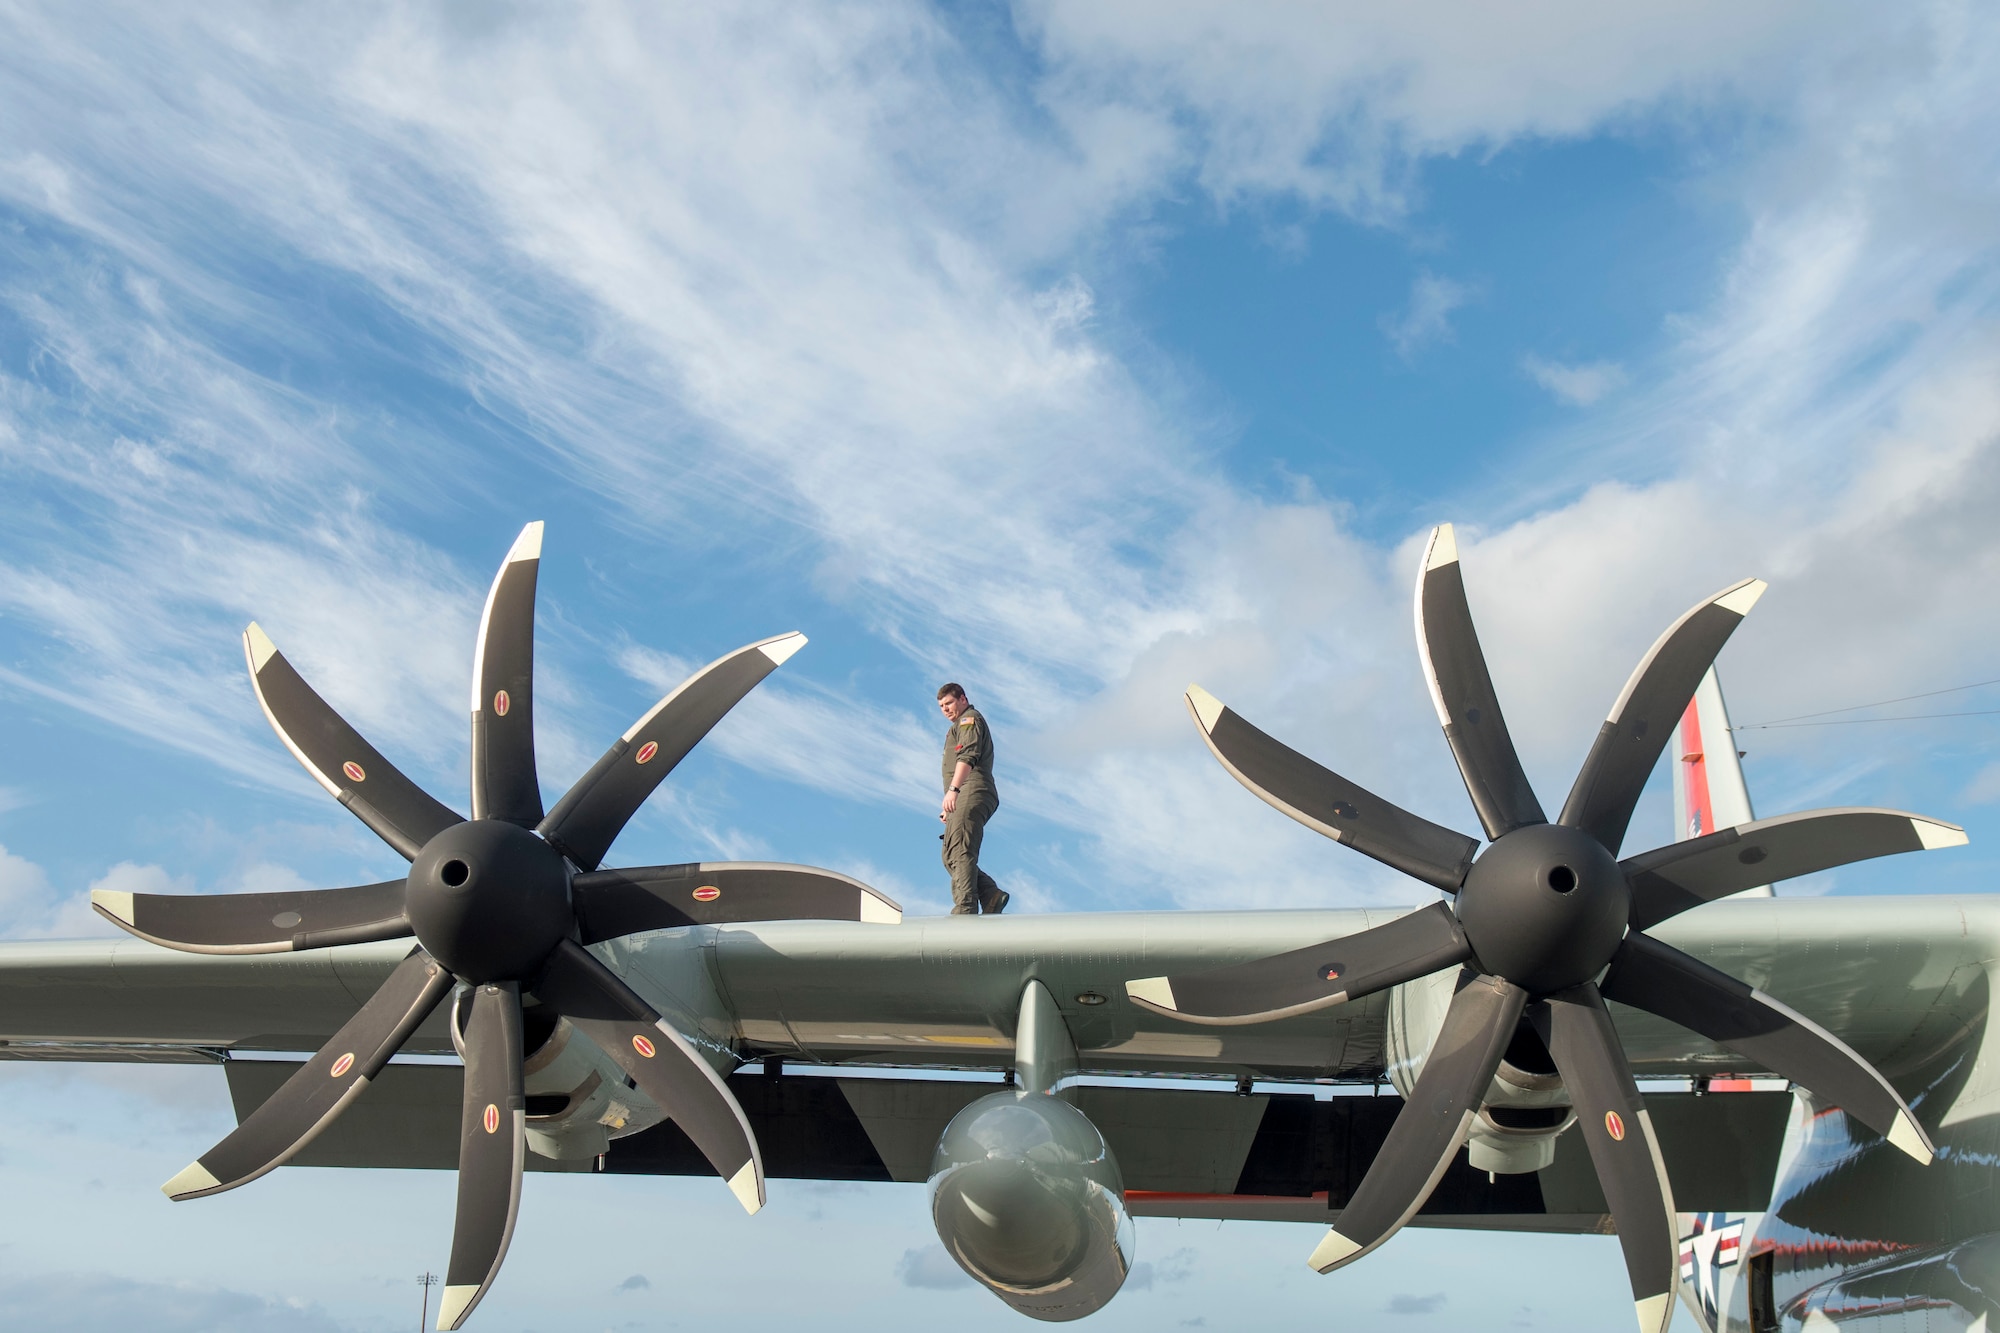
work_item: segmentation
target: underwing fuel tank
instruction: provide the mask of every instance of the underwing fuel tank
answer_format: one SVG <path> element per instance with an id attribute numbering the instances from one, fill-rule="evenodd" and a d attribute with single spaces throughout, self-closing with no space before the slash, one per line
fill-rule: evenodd
<path id="1" fill-rule="evenodd" d="M 929 1183 L 934 1224 L 946 1249 L 964 1270 L 1019 1312 L 1047 1321 L 1075 1320 L 1101 1309 L 1122 1288 L 1133 1254 L 1133 1226 L 1124 1205 L 1121 1173 L 1099 1130 L 1082 1112 L 1057 1095 L 1009 1090 L 974 1101 L 956 1116 L 940 1137 Z"/>
<path id="2" fill-rule="evenodd" d="M 1122 1176 L 1099 1128 L 1062 1094 L 1077 1072 L 1076 1051 L 1063 1019 L 1048 991 L 1034 980 L 1024 987 L 1016 1033 L 1016 1066 L 1020 1089 L 994 1093 L 969 1104 L 946 1126 L 935 1151 L 929 1182 L 933 1220 L 946 1250 L 963 1269 L 1016 1311 L 1044 1321 L 1076 1320 L 1103 1308 L 1121 1289 L 1134 1256 L 1134 1228 L 1124 1204 Z"/>

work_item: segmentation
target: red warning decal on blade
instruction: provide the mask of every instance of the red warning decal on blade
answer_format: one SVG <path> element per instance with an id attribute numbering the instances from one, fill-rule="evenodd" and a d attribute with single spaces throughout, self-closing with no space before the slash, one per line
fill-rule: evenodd
<path id="1" fill-rule="evenodd" d="M 705 902 L 710 902 L 720 898 L 721 890 L 715 886 L 710 885 L 698 887 L 692 891 L 692 896 L 696 901 Z"/>
<path id="2" fill-rule="evenodd" d="M 659 748 L 656 742 L 648 741 L 639 748 L 635 757 L 638 764 L 645 764 L 657 754 Z"/>
<path id="3" fill-rule="evenodd" d="M 631 1040 L 633 1048 L 641 1056 L 648 1059 L 654 1058 L 656 1051 L 654 1044 L 642 1034 L 635 1034 Z"/>
<path id="4" fill-rule="evenodd" d="M 484 1110 L 483 1121 L 485 1132 L 492 1134 L 497 1132 L 499 1125 L 500 1117 L 497 1105 L 489 1103 Z"/>
<path id="5" fill-rule="evenodd" d="M 330 1077 L 337 1079 L 346 1074 L 352 1067 L 354 1063 L 354 1055 L 350 1053 L 343 1053 L 332 1065 L 330 1071 Z"/>
<path id="6" fill-rule="evenodd" d="M 496 715 L 504 717 L 508 713 L 511 701 L 508 692 L 500 689 L 494 696 L 493 709 Z"/>
<path id="7" fill-rule="evenodd" d="M 1614 1141 L 1622 1141 L 1625 1135 L 1625 1125 L 1618 1113 L 1614 1111 L 1607 1111 L 1604 1118 L 1606 1130 Z"/>
<path id="8" fill-rule="evenodd" d="M 365 772 L 359 764 L 352 761 L 346 761 L 342 767 L 342 771 L 349 780 L 356 783 L 365 781 Z"/>

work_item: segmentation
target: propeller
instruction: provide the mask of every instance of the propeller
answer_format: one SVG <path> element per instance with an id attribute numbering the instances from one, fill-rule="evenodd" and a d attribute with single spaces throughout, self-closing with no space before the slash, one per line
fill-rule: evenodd
<path id="1" fill-rule="evenodd" d="M 176 1201 L 242 1186 L 291 1159 L 361 1094 L 418 1026 L 458 987 L 454 1019 L 465 1068 L 456 1223 L 437 1329 L 459 1329 L 496 1277 L 515 1227 L 524 1162 L 523 995 L 593 1039 L 694 1142 L 749 1213 L 765 1202 L 764 1174 L 752 1126 L 721 1077 L 649 1003 L 583 946 L 639 931 L 746 920 L 807 919 L 899 922 L 900 908 L 855 879 L 811 867 L 765 863 L 701 863 L 607 871 L 597 868 L 621 829 L 673 768 L 741 698 L 807 641 L 796 632 L 754 643 L 707 665 L 649 710 L 548 813 L 541 802 L 533 738 L 533 620 L 543 523 L 524 527 L 495 578 L 482 615 L 473 670 L 470 821 L 441 804 L 393 766 L 313 690 L 255 623 L 243 635 L 256 697 L 279 737 L 320 784 L 411 863 L 405 879 L 327 890 L 200 897 L 93 891 L 93 908 L 133 935 L 171 948 L 200 953 L 270 953 L 414 937 L 415 945 L 361 1009 L 298 1072 L 222 1141 L 162 1187 Z"/>
<path id="2" fill-rule="evenodd" d="M 1239 1026 L 1309 1012 L 1455 967 L 1455 991 L 1417 1081 L 1375 1160 L 1309 1262 L 1322 1273 L 1355 1261 L 1392 1237 L 1421 1207 L 1465 1140 L 1510 1041 L 1524 1022 L 1542 1040 L 1562 1077 L 1622 1243 L 1641 1333 L 1664 1333 L 1678 1269 L 1674 1203 L 1656 1136 L 1604 1003 L 1608 998 L 1673 1021 L 1808 1089 L 1925 1164 L 1935 1149 L 1903 1099 L 1861 1056 L 1806 1016 L 1642 932 L 1688 909 L 1753 886 L 1888 854 L 1965 844 L 1959 827 L 1892 809 L 1830 809 L 1765 819 L 1619 860 L 1620 848 L 1642 789 L 1700 679 L 1767 585 L 1745 579 L 1700 602 L 1660 635 L 1617 697 L 1554 824 L 1548 822 L 1519 761 L 1474 630 L 1452 530 L 1447 524 L 1432 531 L 1418 575 L 1415 603 L 1418 646 L 1432 702 L 1489 845 L 1400 809 L 1283 745 L 1193 685 L 1186 703 L 1215 758 L 1262 800 L 1309 827 L 1454 896 L 1378 927 L 1227 968 L 1127 981 L 1130 999 L 1149 1010 L 1192 1023 Z"/>

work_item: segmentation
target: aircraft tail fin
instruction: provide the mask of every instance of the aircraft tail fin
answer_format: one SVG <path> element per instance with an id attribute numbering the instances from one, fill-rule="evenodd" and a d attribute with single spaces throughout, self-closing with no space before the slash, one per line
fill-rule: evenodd
<path id="1" fill-rule="evenodd" d="M 1676 840 L 1685 840 L 1752 821 L 1754 815 L 1717 674 L 1712 666 L 1705 674 L 1676 728 L 1673 753 L 1676 757 L 1674 781 Z M 1739 897 L 1772 897 L 1769 885 L 1746 889 Z"/>

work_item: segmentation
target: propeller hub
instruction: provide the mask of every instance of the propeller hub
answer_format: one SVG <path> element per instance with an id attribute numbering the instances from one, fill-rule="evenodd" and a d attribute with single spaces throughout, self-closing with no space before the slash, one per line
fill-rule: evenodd
<path id="1" fill-rule="evenodd" d="M 568 868 L 560 854 L 533 832 L 500 820 L 484 819 L 455 824 L 434 836 L 414 859 L 407 880 L 406 911 L 419 942 L 456 975 L 474 984 L 528 978 L 573 927 Z"/>
<path id="2" fill-rule="evenodd" d="M 1594 977 L 1609 961 L 1624 934 L 1630 914 L 1630 888 L 1617 862 L 1596 838 L 1580 830 L 1542 823 L 1504 834 L 1476 860 L 1457 898 L 1456 914 L 1480 962 L 1488 970 L 1539 996 L 1556 992 Z"/>

